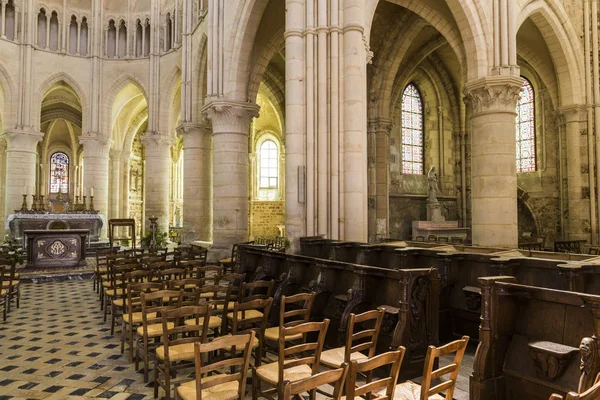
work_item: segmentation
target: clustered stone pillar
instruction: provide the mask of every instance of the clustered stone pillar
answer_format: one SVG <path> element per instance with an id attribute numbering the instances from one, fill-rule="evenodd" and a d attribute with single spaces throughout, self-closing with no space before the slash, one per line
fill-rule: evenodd
<path id="1" fill-rule="evenodd" d="M 231 245 L 248 240 L 248 220 L 249 194 L 248 171 L 248 145 L 249 125 L 252 119 L 258 116 L 259 107 L 255 104 L 227 101 L 214 101 L 204 108 L 209 118 L 212 122 L 213 132 L 213 243 L 211 258 L 224 256 L 231 253 Z"/>
<path id="2" fill-rule="evenodd" d="M 207 124 L 199 124 L 185 123 L 178 126 L 178 134 L 183 138 L 184 162 L 183 213 L 183 241 L 187 243 L 195 240 L 212 241 L 212 180 L 212 139 L 211 134 L 212 128 Z"/>
<path id="3" fill-rule="evenodd" d="M 83 172 L 83 187 L 87 189 L 93 188 L 94 192 L 94 208 L 101 214 L 107 216 L 108 212 L 109 186 L 109 161 L 110 143 L 109 139 L 98 134 L 99 135 L 86 135 L 80 137 L 80 142 L 83 146 L 84 153 Z M 107 231 L 107 227 L 103 227 L 102 232 L 102 237 L 106 237 Z M 83 194 L 89 196 L 89 192 Z M 89 206 L 89 198 L 87 200 Z"/>
<path id="4" fill-rule="evenodd" d="M 516 141 L 515 128 L 516 106 L 523 80 L 516 76 L 491 76 L 467 83 L 465 90 L 465 102 L 470 106 L 472 133 L 471 154 L 472 196 L 472 240 L 475 245 L 514 248 L 518 246 L 516 153 Z"/>
<path id="5" fill-rule="evenodd" d="M 6 181 L 5 194 L 6 198 L 5 205 L 6 215 L 12 214 L 15 210 L 20 209 L 23 201 L 23 186 L 27 190 L 31 190 L 35 187 L 36 183 L 37 153 L 37 145 L 43 138 L 43 133 L 39 132 L 30 132 L 18 130 L 8 130 L 5 134 L 7 144 L 6 151 Z M 28 196 L 28 204 L 31 204 L 31 196 Z"/>
<path id="6" fill-rule="evenodd" d="M 169 173 L 171 164 L 170 149 L 174 142 L 173 138 L 158 134 L 148 132 L 142 136 L 141 140 L 145 147 L 146 164 L 145 183 L 145 210 L 146 218 L 152 217 L 156 217 L 159 227 L 159 231 L 167 232 L 169 227 Z"/>
<path id="7" fill-rule="evenodd" d="M 389 120 L 380 119 L 370 123 L 368 133 L 368 156 L 369 178 L 369 241 L 373 242 L 388 236 L 389 228 L 389 137 L 392 125 Z"/>

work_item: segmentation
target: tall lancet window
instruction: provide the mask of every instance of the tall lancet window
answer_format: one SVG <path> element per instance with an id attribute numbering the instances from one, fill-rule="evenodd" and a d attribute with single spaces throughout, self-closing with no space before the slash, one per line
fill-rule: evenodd
<path id="1" fill-rule="evenodd" d="M 69 181 L 69 158 L 66 154 L 61 152 L 57 152 L 51 156 L 50 165 L 50 193 L 68 193 Z"/>
<path id="2" fill-rule="evenodd" d="M 274 141 L 270 140 L 266 140 L 260 147 L 259 154 L 260 178 L 260 188 L 265 189 L 274 189 L 278 187 L 279 165 L 278 148 Z"/>
<path id="3" fill-rule="evenodd" d="M 518 173 L 536 171 L 536 146 L 535 142 L 536 138 L 535 125 L 535 100 L 533 87 L 526 78 L 521 88 L 520 97 L 517 104 L 516 113 L 516 168 Z"/>
<path id="4" fill-rule="evenodd" d="M 414 84 L 410 83 L 406 87 L 403 93 L 402 102 L 402 174 L 408 174 L 421 175 L 424 173 L 423 152 L 424 133 L 423 128 L 423 105 L 421 96 L 418 90 Z"/>

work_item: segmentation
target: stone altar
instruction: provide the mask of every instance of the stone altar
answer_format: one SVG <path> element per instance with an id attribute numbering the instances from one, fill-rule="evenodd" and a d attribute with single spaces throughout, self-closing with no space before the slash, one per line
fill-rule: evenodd
<path id="1" fill-rule="evenodd" d="M 23 232 L 26 238 L 27 244 L 27 262 L 26 267 L 33 267 L 37 268 L 54 267 L 86 266 L 86 242 L 89 231 L 84 229 L 69 229 L 65 230 L 27 230 Z"/>
<path id="2" fill-rule="evenodd" d="M 102 229 L 106 224 L 104 216 L 100 214 L 77 214 L 55 213 L 41 214 L 15 213 L 17 214 L 9 214 L 5 228 L 10 234 L 12 240 L 22 240 L 24 237 L 24 230 L 31 230 L 60 229 L 85 229 L 89 231 L 89 239 L 93 242 L 99 241 Z"/>

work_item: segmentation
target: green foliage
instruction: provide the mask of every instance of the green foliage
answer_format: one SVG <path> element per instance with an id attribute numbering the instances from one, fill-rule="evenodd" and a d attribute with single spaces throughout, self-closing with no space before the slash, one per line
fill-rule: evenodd
<path id="1" fill-rule="evenodd" d="M 14 260 L 18 264 L 22 264 L 24 260 L 23 255 L 23 249 L 18 241 L 13 241 L 7 237 L 5 241 L 0 247 L 0 256 L 6 257 Z"/>
<path id="2" fill-rule="evenodd" d="M 161 249 L 165 248 L 168 242 L 168 232 L 161 231 L 159 227 L 157 227 L 156 240 L 157 249 Z M 149 249 L 152 239 L 152 235 L 151 231 L 147 231 L 145 236 L 142 237 L 140 241 L 142 248 Z"/>

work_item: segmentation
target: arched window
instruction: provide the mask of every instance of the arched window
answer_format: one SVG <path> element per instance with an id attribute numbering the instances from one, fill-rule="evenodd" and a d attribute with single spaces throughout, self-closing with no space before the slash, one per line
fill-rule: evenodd
<path id="1" fill-rule="evenodd" d="M 80 39 L 79 47 L 79 51 L 81 55 L 87 55 L 88 39 L 88 25 L 86 17 L 82 18 L 81 26 Z"/>
<path id="2" fill-rule="evenodd" d="M 69 158 L 66 154 L 61 152 L 57 152 L 51 156 L 50 165 L 50 193 L 68 193 L 69 181 Z"/>
<path id="3" fill-rule="evenodd" d="M 535 142 L 536 138 L 535 129 L 535 112 L 534 91 L 530 82 L 526 78 L 520 92 L 520 97 L 517 104 L 516 113 L 516 153 L 517 173 L 536 171 L 536 146 Z"/>
<path id="4" fill-rule="evenodd" d="M 278 148 L 274 141 L 270 140 L 266 140 L 261 145 L 259 151 L 259 157 L 260 179 L 259 187 L 262 189 L 273 189 L 278 187 L 279 169 L 279 165 Z"/>
<path id="5" fill-rule="evenodd" d="M 414 84 L 410 83 L 404 90 L 402 100 L 402 173 L 420 175 L 424 174 L 423 155 L 423 141 L 424 136 L 423 129 L 423 108 L 421 95 Z"/>

